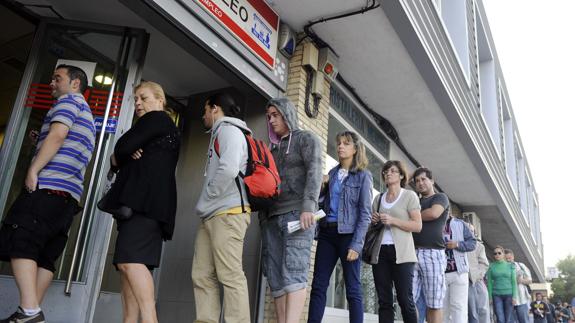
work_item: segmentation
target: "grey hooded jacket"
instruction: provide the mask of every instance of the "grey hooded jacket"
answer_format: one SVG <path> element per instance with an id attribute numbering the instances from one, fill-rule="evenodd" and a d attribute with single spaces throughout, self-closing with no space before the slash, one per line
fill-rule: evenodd
<path id="1" fill-rule="evenodd" d="M 247 160 L 248 154 L 246 141 L 241 129 L 245 132 L 251 133 L 245 122 L 239 119 L 230 117 L 222 117 L 215 122 L 212 128 L 204 177 L 205 176 L 202 192 L 196 206 L 196 212 L 200 217 L 204 219 L 231 208 L 241 206 L 241 198 L 236 184 L 235 179 L 239 172 L 245 173 L 247 164 Z M 245 205 L 249 205 L 243 181 L 241 181 L 242 194 Z M 214 145 L 217 137 L 218 140 L 219 150 L 219 156 L 215 151 Z"/>
<path id="2" fill-rule="evenodd" d="M 468 252 L 469 270 L 469 279 L 471 283 L 475 283 L 483 279 L 489 267 L 489 262 L 486 256 L 485 249 L 482 240 L 476 240 L 476 248 L 472 251 Z"/>
<path id="3" fill-rule="evenodd" d="M 277 202 L 270 209 L 268 215 L 271 216 L 285 213 L 296 210 L 302 212 L 315 212 L 318 207 L 318 201 L 322 179 L 322 148 L 318 137 L 309 131 L 299 129 L 297 121 L 297 112 L 295 106 L 286 98 L 271 99 L 267 106 L 275 106 L 282 115 L 288 126 L 290 131 L 289 135 L 281 138 L 276 135 L 268 123 L 268 132 L 271 144 L 271 151 L 277 166 L 281 181 L 280 190 L 280 195 Z"/>

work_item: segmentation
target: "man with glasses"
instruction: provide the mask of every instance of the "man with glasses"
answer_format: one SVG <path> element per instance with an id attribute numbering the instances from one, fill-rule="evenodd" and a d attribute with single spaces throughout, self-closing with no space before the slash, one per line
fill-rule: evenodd
<path id="1" fill-rule="evenodd" d="M 515 267 L 516 275 L 518 297 L 517 298 L 516 304 L 514 304 L 513 317 L 513 322 L 525 323 L 529 323 L 529 306 L 531 298 L 530 291 L 528 286 L 532 281 L 531 273 L 527 267 L 523 263 L 514 261 L 514 255 L 513 251 L 509 249 L 504 249 L 505 257 L 506 261 L 510 262 Z"/>
<path id="2" fill-rule="evenodd" d="M 421 167 L 416 170 L 413 175 L 416 190 L 420 197 L 422 224 L 422 230 L 418 233 L 412 233 L 417 252 L 418 262 L 415 267 L 413 282 L 413 296 L 418 305 L 424 303 L 428 309 L 418 307 L 419 313 L 419 321 L 422 322 L 427 316 L 427 322 L 442 322 L 442 311 L 445 292 L 445 268 L 446 264 L 445 249 L 445 243 L 443 239 L 443 231 L 449 212 L 449 199 L 445 193 L 436 193 L 434 189 L 434 182 L 431 170 Z M 419 301 L 420 297 L 425 299 Z"/>
<path id="3" fill-rule="evenodd" d="M 55 269 L 55 262 L 64 250 L 74 215 L 78 212 L 78 204 L 83 192 L 83 184 L 86 168 L 91 159 L 94 146 L 96 133 L 92 113 L 82 94 L 87 86 L 87 75 L 79 68 L 68 65 L 60 65 L 55 69 L 50 85 L 56 102 L 46 115 L 39 136 L 34 157 L 28 169 L 23 190 L 8 212 L 0 230 L 0 260 L 10 261 L 20 296 L 20 305 L 15 313 L 8 318 L 0 321 L 8 323 L 15 322 L 40 323 L 45 321 L 40 306 L 43 297 L 52 280 Z"/>

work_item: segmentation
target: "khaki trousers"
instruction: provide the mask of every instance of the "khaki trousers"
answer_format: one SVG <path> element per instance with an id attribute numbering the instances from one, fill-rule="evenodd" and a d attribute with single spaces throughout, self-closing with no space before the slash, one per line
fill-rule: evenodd
<path id="1" fill-rule="evenodd" d="M 224 318 L 226 323 L 243 323 L 250 322 L 250 312 L 247 282 L 242 266 L 242 258 L 245 233 L 250 222 L 250 213 L 232 214 L 217 215 L 206 221 L 201 223 L 197 233 L 191 276 L 193 282 L 196 311 L 196 323 L 218 323 L 220 319 L 221 308 L 220 301 L 220 291 L 219 282 L 223 287 Z"/>

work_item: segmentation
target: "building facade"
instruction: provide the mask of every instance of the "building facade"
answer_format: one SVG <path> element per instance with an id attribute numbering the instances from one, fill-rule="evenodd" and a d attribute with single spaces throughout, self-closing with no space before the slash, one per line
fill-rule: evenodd
<path id="1" fill-rule="evenodd" d="M 55 283 L 51 286 L 43 306 L 50 322 L 97 322 L 120 320 L 119 277 L 111 264 L 115 231 L 113 220 L 96 209 L 95 204 L 105 188 L 108 157 L 115 141 L 133 122 L 132 87 L 141 80 L 153 80 L 163 85 L 184 138 L 178 168 L 178 211 L 174 240 L 165 243 L 161 267 L 154 272 L 160 321 L 189 322 L 195 315 L 190 273 L 198 217 L 192 213 L 199 191 L 208 140 L 199 121 L 205 98 L 218 90 L 229 90 L 244 109 L 244 118 L 259 138 L 267 138 L 265 103 L 269 98 L 284 94 L 297 105 L 300 127 L 313 131 L 321 138 L 325 154 L 324 173 L 336 164 L 334 135 L 347 128 L 357 132 L 366 144 L 376 192 L 385 189 L 379 172 L 385 160 L 398 159 L 405 161 L 411 171 L 421 164 L 434 170 L 438 187 L 450 197 L 455 214 L 476 225 L 488 249 L 498 244 L 514 250 L 517 260 L 529 265 L 535 281 L 544 282 L 543 247 L 540 229 L 538 200 L 482 2 L 478 0 L 382 0 L 373 2 L 336 0 L 297 1 L 277 0 L 162 0 L 44 1 L 10 0 L 0 5 L 2 33 L 0 48 L 2 96 L 0 100 L 0 209 L 3 216 L 19 191 L 33 150 L 26 137 L 29 130 L 37 128 L 51 103 L 44 95 L 54 67 L 65 59 L 86 68 L 92 85 L 85 95 L 99 123 L 98 146 L 86 177 L 83 211 L 76 217 L 64 255 L 60 259 Z M 244 251 L 244 265 L 249 287 L 253 322 L 275 322 L 273 306 L 261 269 L 260 237 L 257 215 L 253 213 Z M 328 293 L 327 322 L 348 321 L 340 266 L 336 267 Z M 15 284 L 7 264 L 0 264 L 0 317 L 7 315 L 17 303 Z M 361 278 L 364 290 L 366 321 L 376 321 L 377 304 L 370 268 L 364 265 Z"/>

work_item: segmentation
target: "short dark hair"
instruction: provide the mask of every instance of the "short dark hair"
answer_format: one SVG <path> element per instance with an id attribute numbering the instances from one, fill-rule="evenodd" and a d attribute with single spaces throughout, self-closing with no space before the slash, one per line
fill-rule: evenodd
<path id="1" fill-rule="evenodd" d="M 515 255 L 514 254 L 514 252 L 510 249 L 504 249 L 504 253 L 507 254 Z"/>
<path id="2" fill-rule="evenodd" d="M 86 90 L 88 86 L 88 82 L 86 73 L 80 68 L 72 65 L 65 64 L 61 64 L 56 67 L 56 69 L 66 69 L 67 71 L 68 76 L 70 79 L 70 81 L 77 79 L 80 81 L 80 93 L 82 93 Z"/>
<path id="3" fill-rule="evenodd" d="M 391 168 L 392 166 L 396 166 L 399 170 L 399 174 L 403 176 L 403 177 L 400 182 L 400 186 L 405 189 L 405 186 L 408 180 L 408 177 L 405 165 L 401 161 L 397 160 L 389 160 L 383 165 L 382 170 L 382 175 L 385 175 L 385 172 Z"/>
<path id="4" fill-rule="evenodd" d="M 433 180 L 433 178 L 432 171 L 429 169 L 425 167 L 418 167 L 413 174 L 412 178 L 415 180 L 415 178 L 424 173 L 427 178 L 431 180 Z"/>
<path id="5" fill-rule="evenodd" d="M 241 111 L 241 109 L 235 102 L 231 95 L 223 92 L 219 92 L 208 97 L 206 101 L 206 104 L 212 107 L 215 106 L 219 106 L 222 110 L 225 116 L 235 117 L 239 115 Z"/>

